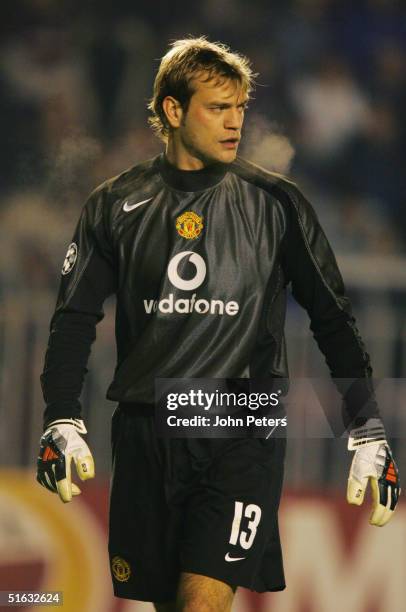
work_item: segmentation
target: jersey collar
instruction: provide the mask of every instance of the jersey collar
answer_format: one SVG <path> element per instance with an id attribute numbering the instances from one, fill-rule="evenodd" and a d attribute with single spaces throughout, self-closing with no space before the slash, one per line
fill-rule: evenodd
<path id="1" fill-rule="evenodd" d="M 181 170 L 169 163 L 164 153 L 157 157 L 157 162 L 162 178 L 168 185 L 177 190 L 190 192 L 199 191 L 211 188 L 221 182 L 227 172 L 229 165 L 220 163 L 214 163 L 200 170 Z"/>

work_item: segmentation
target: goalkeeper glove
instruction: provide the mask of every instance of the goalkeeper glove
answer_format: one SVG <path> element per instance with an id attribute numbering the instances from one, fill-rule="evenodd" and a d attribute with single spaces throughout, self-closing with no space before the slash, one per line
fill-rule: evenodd
<path id="1" fill-rule="evenodd" d="M 381 420 L 377 418 L 371 418 L 362 426 L 351 430 L 348 443 L 348 450 L 355 451 L 351 466 L 348 482 L 347 493 L 347 500 L 349 504 L 362 505 L 369 480 L 371 485 L 373 504 L 373 509 L 369 521 L 371 525 L 383 526 L 390 520 L 396 507 L 401 490 L 397 467 L 394 461 L 391 450 L 387 442 L 385 432 Z"/>
<path id="2" fill-rule="evenodd" d="M 82 481 L 94 477 L 95 473 L 93 458 L 87 444 L 79 434 L 87 434 L 83 420 L 68 418 L 56 420 L 50 423 L 41 438 L 39 455 L 37 463 L 37 481 L 47 489 L 58 494 L 61 500 L 65 503 L 71 501 L 72 497 L 81 493 L 80 489 L 71 479 L 71 462 L 73 457 L 77 472 Z"/>

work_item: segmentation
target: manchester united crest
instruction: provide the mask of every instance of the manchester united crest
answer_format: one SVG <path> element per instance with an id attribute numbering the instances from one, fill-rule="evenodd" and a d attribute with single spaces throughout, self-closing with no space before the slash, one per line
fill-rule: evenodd
<path id="1" fill-rule="evenodd" d="M 115 579 L 120 582 L 126 582 L 129 580 L 131 573 L 130 564 L 122 558 L 118 556 L 114 556 L 111 561 L 112 572 Z"/>
<path id="2" fill-rule="evenodd" d="M 203 218 L 191 211 L 187 211 L 178 217 L 176 221 L 176 228 L 180 236 L 186 239 L 194 239 L 198 237 L 201 233 L 203 229 Z"/>

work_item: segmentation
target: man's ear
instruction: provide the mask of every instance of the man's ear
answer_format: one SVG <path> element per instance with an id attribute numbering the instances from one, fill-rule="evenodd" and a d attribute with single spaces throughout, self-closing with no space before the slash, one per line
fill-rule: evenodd
<path id="1" fill-rule="evenodd" d="M 162 108 L 166 116 L 168 122 L 171 128 L 178 128 L 181 124 L 183 114 L 183 110 L 181 105 L 176 99 L 171 96 L 166 96 L 162 102 Z"/>

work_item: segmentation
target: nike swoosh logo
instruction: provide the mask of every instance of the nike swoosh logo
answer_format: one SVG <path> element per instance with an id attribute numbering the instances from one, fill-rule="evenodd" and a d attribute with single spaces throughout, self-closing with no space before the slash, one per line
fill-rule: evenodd
<path id="1" fill-rule="evenodd" d="M 149 198 L 147 199 L 132 205 L 128 204 L 128 200 L 124 202 L 123 209 L 125 212 L 129 212 L 146 203 L 152 200 L 154 198 Z"/>
<path id="2" fill-rule="evenodd" d="M 228 562 L 239 561 L 245 559 L 245 557 L 238 558 L 234 557 L 231 557 L 228 552 L 225 556 L 225 560 Z"/>

